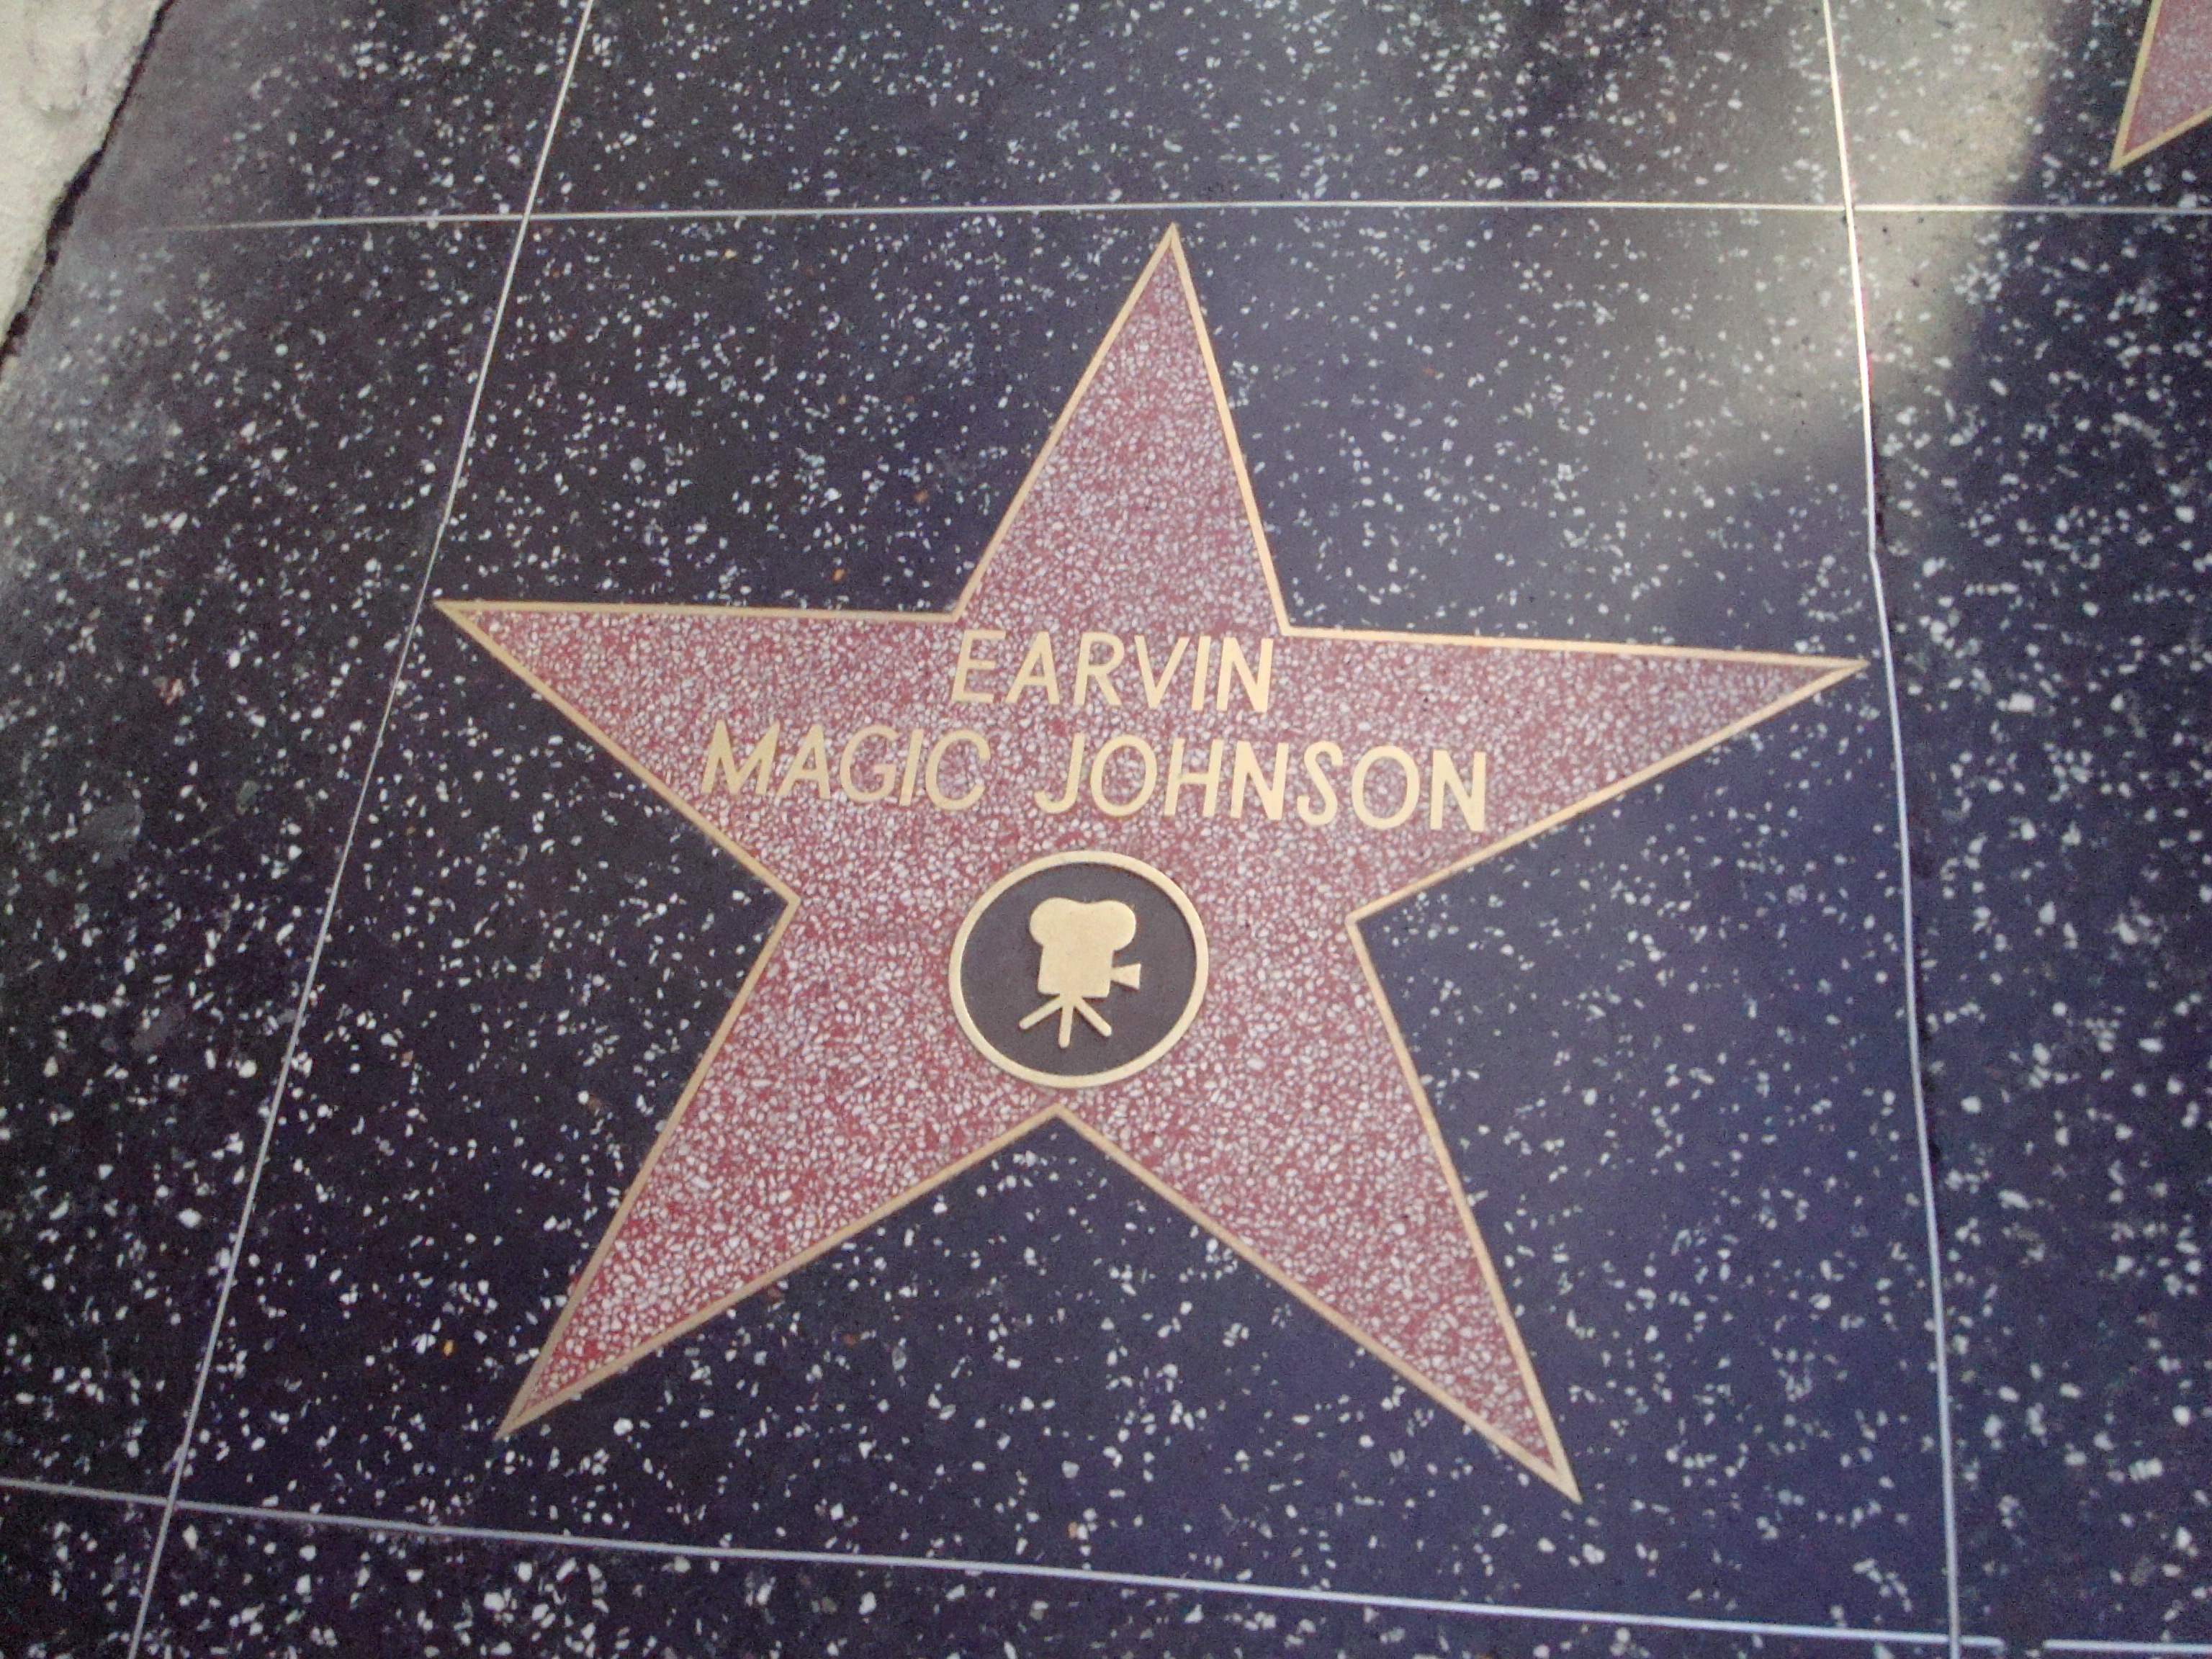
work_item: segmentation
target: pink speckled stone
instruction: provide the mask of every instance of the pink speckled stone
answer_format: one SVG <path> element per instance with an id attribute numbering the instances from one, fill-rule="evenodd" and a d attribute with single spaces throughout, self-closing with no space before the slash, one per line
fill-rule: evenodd
<path id="1" fill-rule="evenodd" d="M 2118 149 L 2130 155 L 2179 134 L 2212 113 L 2212 0 L 2160 0 L 2141 48 L 2136 88 Z"/>
<path id="2" fill-rule="evenodd" d="M 1560 1449 L 1488 1261 L 1346 926 L 1351 914 L 1617 787 L 1847 670 L 1835 662 L 1290 633 L 1279 618 L 1178 248 L 1170 241 L 1074 403 L 957 617 L 898 618 L 667 609 L 473 607 L 463 623 L 553 695 L 586 730 L 798 895 L 785 930 L 585 1274 L 515 1409 L 517 1422 L 627 1363 L 1051 1109 L 1065 1109 L 1194 1212 L 1540 1473 L 1569 1485 Z M 963 915 L 995 878 L 1047 852 L 1104 848 L 1154 864 L 1188 892 L 1211 938 L 1212 982 L 1192 1030 L 1149 1070 L 1096 1090 L 1058 1091 L 1023 1081 L 988 1064 L 955 1025 L 947 956 Z M 726 722 L 740 759 L 770 721 L 781 726 L 781 768 L 811 725 L 825 727 L 831 779 L 845 738 L 870 723 L 898 731 L 865 757 L 903 761 L 905 732 L 974 728 L 989 741 L 988 768 L 951 750 L 945 793 L 988 782 L 973 809 L 853 801 L 805 782 L 781 796 L 702 788 L 702 762 L 717 722 Z M 1228 763 L 1214 817 L 1187 787 L 1176 815 L 1042 811 L 1032 792 L 1060 794 L 1075 732 L 1144 736 L 1166 763 L 1171 739 L 1291 746 L 1284 815 L 1231 817 Z M 1342 746 L 1337 789 L 1370 745 L 1490 757 L 1487 827 L 1474 832 L 1450 806 L 1433 828 L 1426 802 L 1400 828 L 1370 829 L 1345 805 L 1325 827 L 1300 819 L 1301 753 L 1320 738 Z M 985 684 L 1003 696 L 1032 635 L 1052 635 L 1063 700 L 955 705 L 948 696 L 964 629 L 1001 629 Z M 1270 708 L 1189 708 L 1198 635 L 1276 640 Z M 1119 708 L 1071 706 L 1076 641 L 1088 629 L 1132 642 Z M 1133 653 L 1139 633 L 1159 651 L 1182 635 L 1194 642 L 1161 708 L 1146 707 Z M 1385 764 L 1373 799 L 1387 812 L 1401 785 Z"/>

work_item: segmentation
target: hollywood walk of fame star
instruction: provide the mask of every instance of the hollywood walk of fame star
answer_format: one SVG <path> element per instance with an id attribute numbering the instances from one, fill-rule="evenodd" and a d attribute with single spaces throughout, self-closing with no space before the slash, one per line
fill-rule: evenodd
<path id="1" fill-rule="evenodd" d="M 2151 0 L 2110 165 L 2114 171 L 2122 168 L 2212 118 L 2212 0 Z"/>
<path id="2" fill-rule="evenodd" d="M 1180 241 L 1170 229 L 1097 352 L 952 612 L 925 615 L 676 606 L 447 603 L 446 613 L 776 890 L 787 908 L 550 1334 L 503 1428 L 510 1432 L 1054 1118 L 1065 1121 L 1544 1480 L 1575 1496 L 1569 1462 L 1452 1160 L 1359 935 L 1363 915 L 1603 801 L 1857 671 L 1855 662 L 1781 654 L 1380 634 L 1293 625 L 1287 617 Z M 953 1006 L 954 939 L 1012 874 L 1078 854 L 1165 878 L 1202 924 L 1204 999 L 1140 1065 L 1069 1078 L 1008 1065 Z M 1124 975 L 1077 941 L 1042 978 L 1034 956 L 999 1029 L 1012 1033 L 1060 975 L 1115 1020 L 1136 1018 L 1159 975 Z M 1145 884 L 1066 892 L 1071 903 L 1146 902 Z M 1025 898 L 1016 910 L 1050 940 L 1065 924 Z M 1068 1054 L 1109 1039 L 1071 1019 Z M 1049 1020 L 1030 1033 L 1044 1057 L 1060 1052 Z"/>

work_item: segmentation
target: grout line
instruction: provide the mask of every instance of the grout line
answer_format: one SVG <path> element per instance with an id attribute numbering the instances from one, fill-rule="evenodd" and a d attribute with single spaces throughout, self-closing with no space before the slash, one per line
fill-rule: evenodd
<path id="1" fill-rule="evenodd" d="M 0 1491 L 19 1491 L 52 1496 L 100 1501 L 130 1507 L 164 1506 L 167 1501 L 163 1496 L 46 1480 L 33 1478 L 0 1476 Z"/>
<path id="2" fill-rule="evenodd" d="M 532 222 L 591 222 L 606 221 L 723 221 L 903 217 L 975 217 L 1218 212 L 1464 210 L 1493 209 L 1512 211 L 1559 212 L 1635 210 L 1669 212 L 1833 214 L 1842 210 L 1837 203 L 1750 203 L 1618 199 L 1563 200 L 1497 198 L 1389 198 L 1162 199 L 1040 203 L 915 204 L 846 205 L 532 210 Z M 434 226 L 451 222 L 497 222 L 515 219 L 512 213 L 426 213 L 241 221 L 147 227 L 144 234 L 386 226 Z"/>
<path id="3" fill-rule="evenodd" d="M 523 216 L 516 211 L 501 210 L 481 212 L 434 211 L 410 214 L 378 214 L 239 221 L 149 226 L 129 234 L 159 234 L 325 229 L 388 226 L 435 228 L 447 224 L 489 224 L 517 222 Z"/>
<path id="4" fill-rule="evenodd" d="M 1903 988 L 1911 1095 L 1918 1140 L 1929 1281 L 1943 1534 L 1943 1577 L 1950 1655 L 1957 1659 L 1961 1644 L 1959 1543 L 1942 1238 L 1937 1213 L 1932 1142 L 1922 1071 L 1917 939 L 1902 716 L 1895 663 L 1895 647 L 1882 572 L 1877 483 L 1877 454 L 1868 311 L 1832 1 L 1821 0 L 1842 185 L 1862 408 L 1867 552 L 1880 637 L 1889 733 L 1893 743 Z"/>
<path id="5" fill-rule="evenodd" d="M 1332 1605 L 1376 1607 L 1431 1614 L 1522 1619 L 1545 1622 L 1729 1632 L 1740 1634 L 1938 1647 L 1954 1641 L 1943 1632 L 1884 1630 L 1480 1602 L 1055 1565 L 964 1559 L 733 1546 L 690 1546 L 659 1541 L 489 1528 L 452 1526 L 187 1499 L 178 1507 L 191 1513 L 264 1522 L 545 1548 L 584 1549 L 691 1560 L 722 1560 L 1013 1577 Z M 1996 1638 L 1978 1638 L 1973 1645 L 2001 1648 Z"/>
<path id="6" fill-rule="evenodd" d="M 1877 1632 L 1657 1614 L 1620 1615 L 1580 1609 L 1540 1608 L 1241 1583 L 1027 1564 L 725 1546 L 693 1547 L 655 1541 L 394 1520 L 181 1498 L 175 1508 L 190 1514 L 409 1536 L 689 1559 L 726 1559 L 1036 1578 L 1132 1588 L 1180 1589 L 1201 1593 L 1480 1616 L 1758 1634 L 1779 1634 L 1936 1646 L 1949 1639 L 1941 1632 Z M 161 1507 L 162 1496 L 0 1474 L 0 1489 L 102 1502 L 124 1507 Z M 2212 1656 L 2212 1643 L 2056 1638 L 2040 1644 L 2043 1651 L 2098 1654 Z M 1967 1636 L 1961 1645 L 2002 1650 L 2000 1638 Z"/>
<path id="7" fill-rule="evenodd" d="M 532 213 L 544 179 L 592 13 L 594 0 L 583 1 L 487 329 L 447 489 L 399 647 L 373 742 L 368 750 L 356 802 L 339 853 L 312 946 L 237 1222 L 222 1262 L 222 1284 L 191 1394 L 161 1517 L 147 1563 L 126 1659 L 137 1659 L 184 1477 L 264 1170 L 283 1109 L 351 856 L 376 779 L 377 769 L 436 563 L 459 495 L 483 398 L 532 223 Z"/>
<path id="8" fill-rule="evenodd" d="M 1690 212 L 1832 214 L 1840 210 L 1839 204 L 1638 200 L 1598 198 L 1585 200 L 1498 198 L 1390 198 L 1164 199 L 1054 204 L 902 204 L 877 206 L 564 210 L 543 216 L 550 221 L 591 222 L 611 220 L 842 218 L 872 216 L 993 216 L 1000 215 L 1170 214 L 1191 212 L 1382 211 L 1495 210 L 1546 212 L 1634 210 Z"/>
<path id="9" fill-rule="evenodd" d="M 2212 204 L 2190 204 L 2165 206 L 2152 204 L 1980 204 L 1873 203 L 1856 204 L 1856 212 L 1893 214 L 1938 214 L 2039 216 L 2081 216 L 2201 217 L 2212 216 Z"/>
<path id="10" fill-rule="evenodd" d="M 1598 198 L 1581 200 L 1495 198 L 1279 198 L 1235 200 L 1161 200 L 1039 204 L 916 204 L 611 209 L 531 210 L 532 223 L 586 223 L 634 221 L 728 222 L 759 220 L 1029 216 L 1204 212 L 1364 211 L 1385 212 L 1496 210 L 1508 212 L 1643 211 L 1728 214 L 1853 214 L 2051 216 L 2212 217 L 2212 204 L 2042 204 L 1880 203 L 1745 203 Z M 240 221 L 146 227 L 143 235 L 393 227 L 437 228 L 446 224 L 514 222 L 520 215 L 503 211 L 436 212 Z"/>

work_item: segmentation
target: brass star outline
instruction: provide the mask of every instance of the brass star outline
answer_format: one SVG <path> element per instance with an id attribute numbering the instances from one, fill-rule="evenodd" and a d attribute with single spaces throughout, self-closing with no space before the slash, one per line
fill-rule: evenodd
<path id="1" fill-rule="evenodd" d="M 1778 653 L 1302 627 L 1290 621 L 1180 236 L 1169 229 L 1080 379 L 953 608 L 942 613 L 794 611 L 767 608 L 441 601 L 439 609 L 775 892 L 785 907 L 567 1303 L 500 1431 L 508 1433 L 861 1232 L 1052 1120 L 1063 1122 L 1327 1320 L 1569 1498 L 1580 1498 L 1565 1452 L 1440 1127 L 1360 932 L 1364 919 L 1597 806 L 1861 671 L 1863 661 Z M 599 708 L 587 708 L 576 681 L 549 668 L 542 629 L 568 628 L 601 645 L 633 624 L 687 641 L 739 623 L 827 640 L 848 624 L 865 624 L 945 644 L 957 637 L 1114 352 L 1164 266 L 1194 336 L 1212 417 L 1232 471 L 1241 532 L 1256 556 L 1274 638 L 1410 649 L 1448 647 L 1439 662 L 1473 662 L 1472 653 L 1493 653 L 1500 663 L 1602 672 L 1740 675 L 1762 687 L 1748 707 L 1638 764 L 1340 912 L 1366 1003 L 1373 1010 L 1477 1269 L 1535 1431 L 1516 1433 L 1470 1405 L 1465 1395 L 1352 1317 L 1221 1216 L 1084 1115 L 1082 1100 L 1040 1099 L 897 1190 L 671 1317 L 648 1316 L 647 1334 L 568 1374 L 554 1375 L 554 1362 L 667 1158 L 782 951 L 805 902 L 775 859 L 682 783 L 685 769 L 672 757 L 698 754 L 696 723 L 665 753 Z M 1036 1090 L 1000 1075 L 997 1085 Z M 955 1036 L 970 1064 L 983 1063 Z"/>

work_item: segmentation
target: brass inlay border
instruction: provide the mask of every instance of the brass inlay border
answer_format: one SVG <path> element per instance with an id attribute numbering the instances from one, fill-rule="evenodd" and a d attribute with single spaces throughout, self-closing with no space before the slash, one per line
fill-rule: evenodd
<path id="1" fill-rule="evenodd" d="M 784 900 L 786 906 L 582 1272 L 497 1433 L 509 1434 L 860 1234 L 946 1182 L 1012 1146 L 1048 1120 L 1063 1121 L 1175 1207 L 1540 1480 L 1577 1503 L 1582 1498 L 1556 1425 L 1428 1096 L 1363 939 L 1360 922 L 1399 902 L 1592 810 L 1867 668 L 1866 659 L 1657 645 L 1421 634 L 1296 624 L 1289 618 L 1221 375 L 1177 226 L 1168 227 L 1078 381 L 951 608 L 941 613 L 606 602 L 436 600 L 437 608 Z M 1162 261 L 1171 260 L 1194 330 L 1277 626 L 1283 636 L 1443 648 L 1539 651 L 1711 660 L 1821 670 L 1813 679 L 1739 720 L 1430 874 L 1360 906 L 1346 917 L 1346 933 L 1486 1281 L 1544 1443 L 1541 1452 L 1524 1446 L 1373 1335 L 1329 1306 L 1062 1104 L 1048 1106 L 842 1228 L 531 1405 L 537 1381 L 568 1329 L 582 1290 L 599 1272 L 625 1220 L 683 1121 L 804 898 L 774 871 L 639 762 L 621 744 L 503 647 L 477 619 L 507 612 L 800 618 L 825 624 L 858 621 L 948 628 L 961 622 L 1033 489 Z"/>

